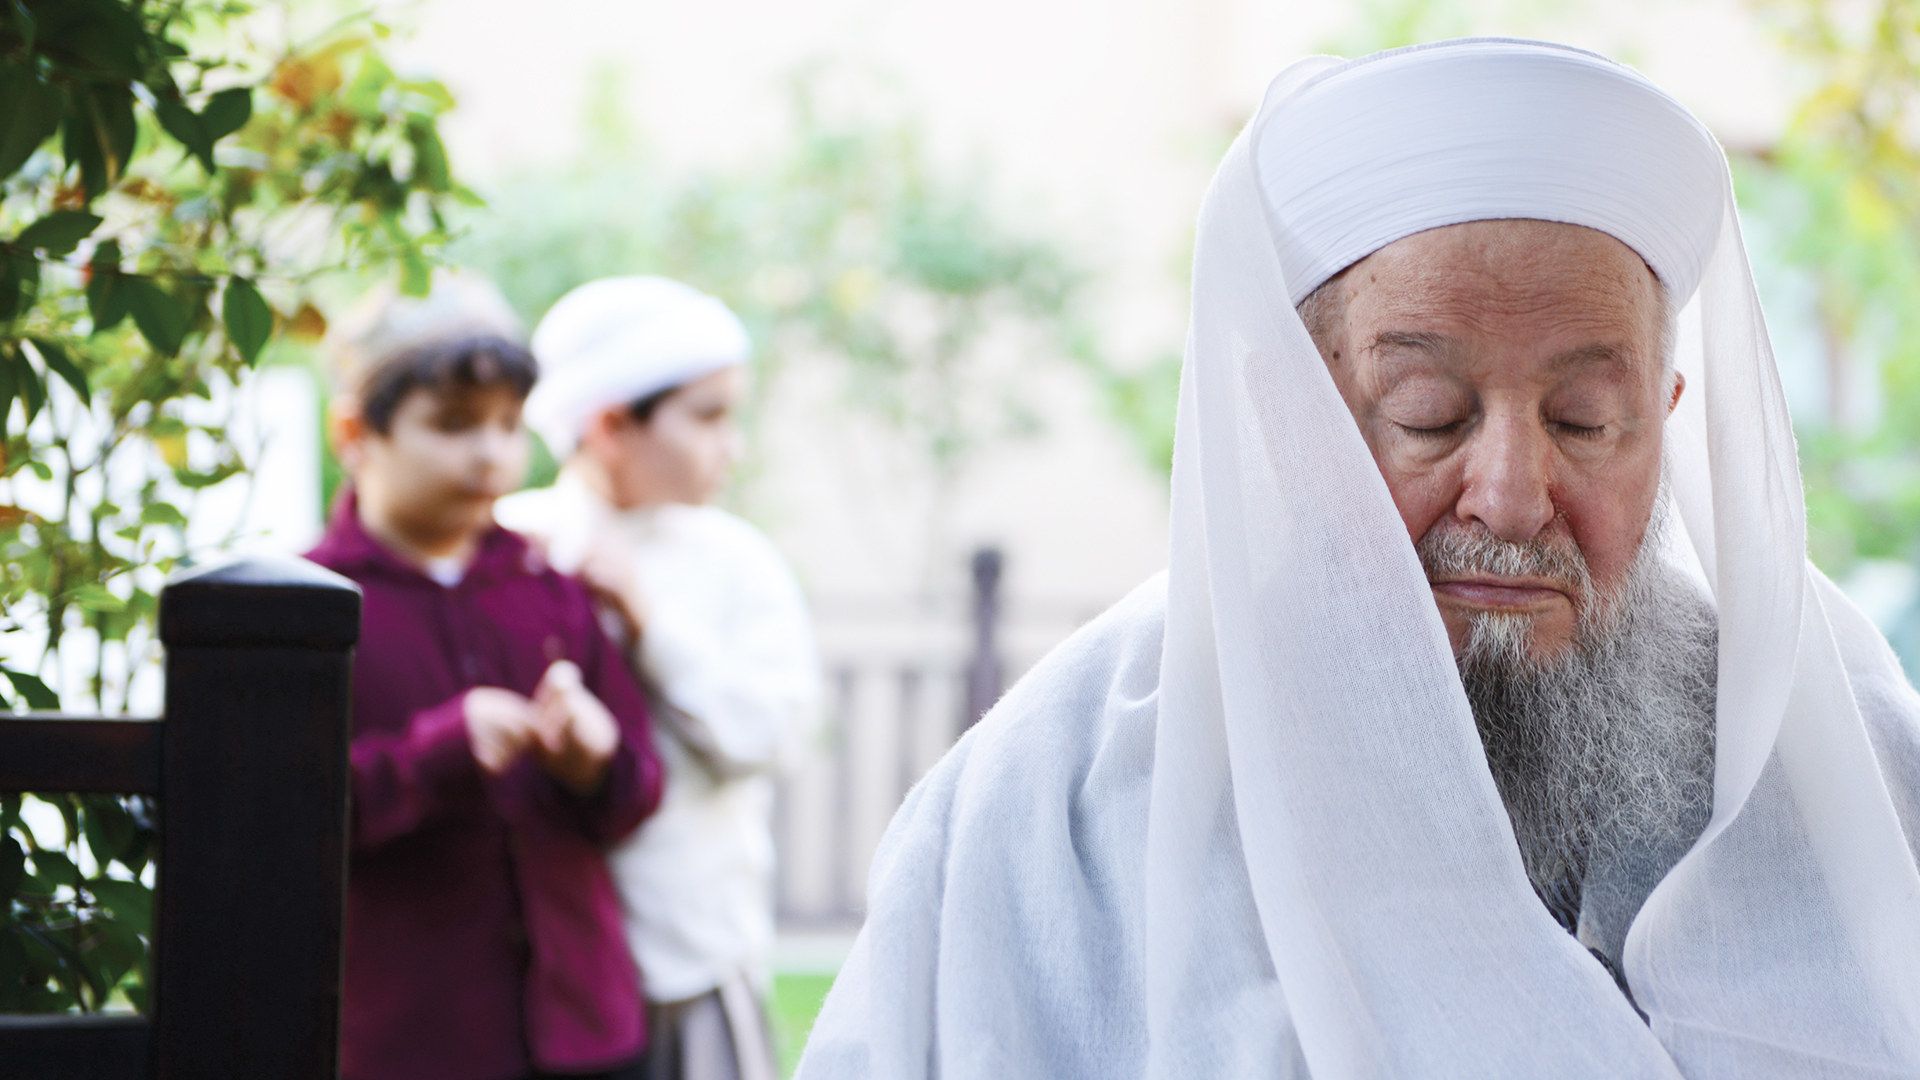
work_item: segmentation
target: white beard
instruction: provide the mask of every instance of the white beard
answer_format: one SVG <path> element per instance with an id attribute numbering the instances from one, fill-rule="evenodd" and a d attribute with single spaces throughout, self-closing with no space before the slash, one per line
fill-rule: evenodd
<path id="1" fill-rule="evenodd" d="M 1598 932 L 1600 939 L 1619 939 L 1645 896 L 1704 828 L 1711 809 L 1717 652 L 1717 615 L 1690 583 L 1660 558 L 1667 510 L 1664 492 L 1626 579 L 1611 596 L 1597 597 L 1584 561 L 1570 543 L 1509 544 L 1483 532 L 1424 538 L 1419 547 L 1429 570 L 1482 568 L 1502 573 L 1538 573 L 1575 581 L 1578 618 L 1575 640 L 1557 656 L 1538 658 L 1532 654 L 1532 622 L 1527 616 L 1476 614 L 1459 667 L 1494 778 L 1503 798 L 1531 881 L 1550 911 L 1572 932 L 1581 919 L 1582 891 L 1593 876 L 1610 875 L 1616 906 L 1623 900 L 1632 908 L 1613 916 L 1619 926 Z M 1619 940 L 1603 940 L 1604 950 L 1617 964 Z"/>

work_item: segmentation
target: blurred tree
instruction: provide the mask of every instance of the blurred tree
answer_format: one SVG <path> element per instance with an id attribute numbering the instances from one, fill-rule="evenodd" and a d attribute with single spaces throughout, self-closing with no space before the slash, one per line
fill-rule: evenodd
<path id="1" fill-rule="evenodd" d="M 489 190 L 490 212 L 478 214 L 449 257 L 488 273 L 531 320 L 568 289 L 599 276 L 651 273 L 682 280 L 721 297 L 748 322 L 758 349 L 753 399 L 760 403 L 784 386 L 790 368 L 799 363 L 836 364 L 850 402 L 912 436 L 939 484 L 950 484 L 971 452 L 995 437 L 1034 430 L 1037 414 L 1020 395 L 1019 380 L 988 376 L 989 356 L 1094 356 L 1076 312 L 1084 276 L 1059 245 L 1015 231 L 989 205 L 981 186 L 938 175 L 913 125 L 899 121 L 845 120 L 822 102 L 843 72 L 813 67 L 793 80 L 794 134 L 783 152 L 736 171 L 671 180 L 645 150 L 618 106 L 618 82 L 604 72 L 589 111 L 592 152 L 557 170 L 520 176 Z M 552 476 L 550 461 L 529 479 L 537 485 Z"/>
<path id="2" fill-rule="evenodd" d="M 1920 303 L 1920 110 L 1920 0 L 1872 0 L 1864 5 L 1827 0 L 1765 0 L 1762 6 L 1788 51 L 1812 77 L 1811 87 L 1777 144 L 1768 150 L 1735 155 L 1736 177 L 1744 211 L 1764 219 L 1781 238 L 1782 256 L 1811 277 L 1826 361 L 1825 412 L 1797 416 L 1807 494 L 1812 555 L 1829 572 L 1844 573 L 1859 557 L 1920 559 Z"/>
<path id="3" fill-rule="evenodd" d="M 397 269 L 408 289 L 425 290 L 447 200 L 471 197 L 454 184 L 434 124 L 452 100 L 437 83 L 396 79 L 373 44 L 385 30 L 362 16 L 275 52 L 231 44 L 263 29 L 246 4 L 221 0 L 14 0 L 0 14 L 0 484 L 0 630 L 8 659 L 3 674 L 19 706 L 124 709 L 132 680 L 156 655 L 153 625 L 159 582 L 188 552 L 184 528 L 198 493 L 245 473 L 248 463 L 221 418 L 274 336 L 314 337 L 326 326 L 310 292 L 319 274 Z M 0 1011 L 94 1010 L 117 998 L 145 1007 L 151 825 L 140 801 L 51 794 L 0 797 Z"/>

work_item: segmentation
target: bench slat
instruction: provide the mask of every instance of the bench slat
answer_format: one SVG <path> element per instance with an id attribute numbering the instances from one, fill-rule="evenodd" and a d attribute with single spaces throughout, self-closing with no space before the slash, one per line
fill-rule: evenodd
<path id="1" fill-rule="evenodd" d="M 0 715 L 0 792 L 41 791 L 157 795 L 160 789 L 161 721 L 153 720 L 26 715 Z"/>
<path id="2" fill-rule="evenodd" d="M 0 1070 L 10 1080 L 142 1080 L 148 1073 L 149 1020 L 139 1015 L 60 1014 L 28 1016 L 0 1015 Z"/>

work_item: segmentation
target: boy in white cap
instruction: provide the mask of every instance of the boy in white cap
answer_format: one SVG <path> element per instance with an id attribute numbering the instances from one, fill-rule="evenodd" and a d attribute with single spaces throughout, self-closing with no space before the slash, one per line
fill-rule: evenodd
<path id="1" fill-rule="evenodd" d="M 655 705 L 659 746 L 669 777 L 665 799 L 652 821 L 609 856 L 625 909 L 627 936 L 644 979 L 652 1040 L 634 1076 L 660 1080 L 775 1077 L 762 1006 L 773 936 L 772 770 L 781 746 L 815 710 L 820 684 L 809 622 L 797 581 L 770 541 L 742 520 L 708 504 L 717 494 L 738 451 L 734 415 L 751 346 L 743 324 L 720 301 L 678 283 L 650 276 L 598 280 L 571 291 L 548 312 L 531 341 L 543 375 L 527 404 L 527 419 L 565 466 L 554 487 L 513 495 L 496 506 L 501 524 L 544 539 L 555 566 L 586 578 L 626 626 L 631 657 Z"/>

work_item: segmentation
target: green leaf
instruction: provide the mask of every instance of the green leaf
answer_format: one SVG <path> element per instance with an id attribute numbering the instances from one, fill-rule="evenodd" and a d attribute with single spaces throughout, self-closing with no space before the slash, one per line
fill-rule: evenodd
<path id="1" fill-rule="evenodd" d="M 116 918 L 122 920 L 139 934 L 150 933 L 152 913 L 152 892 L 140 882 L 100 877 L 87 882 L 86 887 Z"/>
<path id="2" fill-rule="evenodd" d="M 0 1009 L 15 1011 L 20 1007 L 19 991 L 27 972 L 27 957 L 20 940 L 20 931 L 13 927 L 0 927 Z"/>
<path id="3" fill-rule="evenodd" d="M 0 320 L 10 320 L 19 313 L 25 294 L 39 291 L 39 261 L 23 251 L 10 251 L 0 258 Z"/>
<path id="4" fill-rule="evenodd" d="M 0 836 L 0 910 L 10 903 L 25 874 L 25 853 L 19 842 L 11 836 Z"/>
<path id="5" fill-rule="evenodd" d="M 123 275 L 119 287 L 125 290 L 127 307 L 141 333 L 156 351 L 169 356 L 177 354 L 188 330 L 190 317 L 187 307 L 150 278 L 136 275 Z"/>
<path id="6" fill-rule="evenodd" d="M 245 278 L 235 275 L 229 281 L 222 300 L 222 316 L 227 333 L 245 364 L 253 366 L 271 335 L 274 323 L 273 312 L 255 286 Z"/>
<path id="7" fill-rule="evenodd" d="M 66 349 L 59 342 L 40 337 L 33 337 L 29 340 L 40 355 L 48 370 L 60 376 L 75 392 L 83 403 L 90 404 L 90 386 L 86 376 L 71 359 Z"/>
<path id="8" fill-rule="evenodd" d="M 61 707 L 58 695 L 37 676 L 8 668 L 0 667 L 0 672 L 11 684 L 16 693 L 25 699 L 30 710 L 55 711 Z"/>
<path id="9" fill-rule="evenodd" d="M 430 192 L 445 193 L 452 189 L 451 171 L 446 151 L 431 122 L 412 125 L 410 133 L 416 149 L 415 183 Z"/>
<path id="10" fill-rule="evenodd" d="M 125 600 L 98 584 L 86 583 L 70 591 L 68 595 L 77 606 L 92 611 L 112 612 L 124 609 L 126 605 Z"/>
<path id="11" fill-rule="evenodd" d="M 455 100 L 453 96 L 441 82 L 430 80 L 409 80 L 397 83 L 400 89 L 420 96 L 428 100 L 440 111 L 450 110 L 455 107 Z"/>
<path id="12" fill-rule="evenodd" d="M 455 184 L 452 188 L 450 193 L 455 200 L 466 206 L 476 208 L 485 208 L 488 204 L 484 198 L 467 186 Z"/>
<path id="13" fill-rule="evenodd" d="M 212 156 L 212 142 L 200 115 L 196 114 L 182 101 L 176 98 L 157 100 L 154 105 L 154 112 L 163 129 L 200 161 L 206 171 L 212 173 L 215 167 Z"/>
<path id="14" fill-rule="evenodd" d="M 0 100 L 8 103 L 0 112 L 0 179 L 5 179 L 17 171 L 46 140 L 56 132 L 65 109 L 65 95 L 56 87 L 45 83 L 31 63 L 0 63 Z"/>
<path id="15" fill-rule="evenodd" d="M 17 394 L 16 377 L 17 366 L 10 362 L 0 362 L 0 438 L 4 438 L 5 423 L 11 419 L 11 402 Z"/>
<path id="16" fill-rule="evenodd" d="M 200 490 L 214 486 L 227 480 L 243 471 L 243 467 L 237 463 L 228 462 L 204 473 L 185 468 L 174 468 L 173 473 L 175 481 L 183 486 L 192 490 Z"/>
<path id="17" fill-rule="evenodd" d="M 124 287 L 125 277 L 119 267 L 121 253 L 117 241 L 108 240 L 98 245 L 89 264 L 89 273 L 86 291 L 89 313 L 96 334 L 112 328 L 128 314 L 130 294 Z"/>
<path id="18" fill-rule="evenodd" d="M 417 252 L 409 251 L 401 255 L 401 292 L 408 297 L 425 297 L 431 289 L 431 263 Z"/>
<path id="19" fill-rule="evenodd" d="M 102 1001 L 141 960 L 147 951 L 137 931 L 128 923 L 119 919 L 93 921 L 89 928 L 94 934 L 90 949 L 84 954 Z"/>
<path id="20" fill-rule="evenodd" d="M 365 118 L 377 118 L 380 114 L 380 96 L 382 91 L 395 80 L 393 73 L 377 56 L 367 54 L 353 82 L 342 100 L 348 111 Z"/>
<path id="21" fill-rule="evenodd" d="M 15 386 L 24 401 L 26 423 L 31 423 L 45 403 L 45 388 L 41 378 L 23 354 L 16 350 L 11 350 L 10 361 L 14 369 Z"/>
<path id="22" fill-rule="evenodd" d="M 251 119 L 253 108 L 251 88 L 238 87 L 220 91 L 212 95 L 200 115 L 201 122 L 210 142 L 215 142 L 241 128 Z"/>
<path id="23" fill-rule="evenodd" d="M 81 812 L 82 830 L 95 861 L 99 866 L 105 866 L 108 861 L 119 858 L 133 842 L 135 835 L 135 825 L 130 815 L 116 797 L 103 795 L 90 795 L 81 797 Z"/>
<path id="24" fill-rule="evenodd" d="M 140 7 L 110 0 L 65 0 L 58 4 L 35 4 L 41 23 L 40 33 L 43 52 L 61 57 L 62 65 L 89 77 L 92 81 L 128 82 L 142 75 L 142 54 L 150 38 L 137 13 Z"/>
<path id="25" fill-rule="evenodd" d="M 84 187 L 89 199 L 96 198 L 118 182 L 130 157 L 137 131 L 132 94 L 128 84 L 82 83 L 74 87 L 70 95 L 63 133 L 63 147 L 68 164 L 79 164 Z"/>
<path id="26" fill-rule="evenodd" d="M 152 502 L 141 508 L 141 518 L 144 523 L 156 525 L 186 525 L 185 515 L 170 503 L 162 502 Z"/>
<path id="27" fill-rule="evenodd" d="M 22 941 L 30 961 L 53 977 L 75 1005 L 82 1004 L 80 991 L 86 976 L 79 955 L 73 944 L 62 934 L 51 932 L 42 926 L 22 926 Z"/>
<path id="28" fill-rule="evenodd" d="M 52 885 L 79 886 L 82 880 L 78 870 L 70 859 L 62 851 L 42 849 L 33 853 L 32 858 L 36 876 Z"/>
<path id="29" fill-rule="evenodd" d="M 103 222 L 103 217 L 84 211 L 74 210 L 57 210 L 41 218 L 21 232 L 14 242 L 17 247 L 29 250 L 40 249 L 51 257 L 62 257 L 69 254 Z"/>

